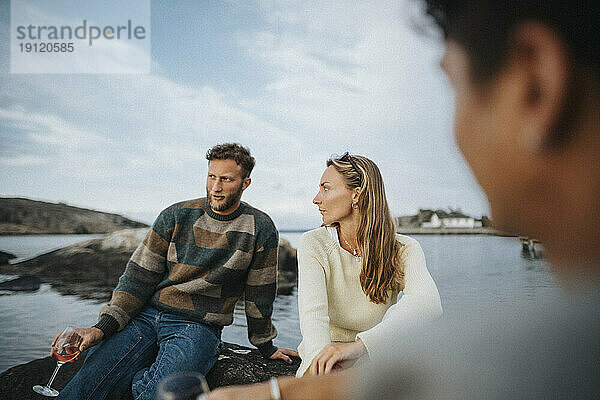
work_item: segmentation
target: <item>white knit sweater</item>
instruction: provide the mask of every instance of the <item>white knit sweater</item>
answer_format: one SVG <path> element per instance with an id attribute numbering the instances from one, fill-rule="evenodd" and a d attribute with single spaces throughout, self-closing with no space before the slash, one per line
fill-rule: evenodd
<path id="1" fill-rule="evenodd" d="M 361 261 L 340 246 L 335 229 L 322 227 L 302 234 L 298 249 L 298 305 L 301 331 L 303 339 L 298 348 L 302 362 L 297 372 L 298 377 L 304 375 L 313 359 L 327 344 L 338 342 L 353 342 L 359 337 L 364 344 L 370 359 L 377 359 L 386 352 L 388 342 L 394 339 L 394 333 L 442 315 L 442 309 L 439 295 L 436 285 L 427 269 L 423 252 L 418 242 L 407 236 L 397 234 L 397 240 L 404 245 L 401 256 L 404 265 L 405 285 L 403 292 L 393 292 L 385 304 L 373 304 L 361 289 L 359 277 L 362 268 Z"/>

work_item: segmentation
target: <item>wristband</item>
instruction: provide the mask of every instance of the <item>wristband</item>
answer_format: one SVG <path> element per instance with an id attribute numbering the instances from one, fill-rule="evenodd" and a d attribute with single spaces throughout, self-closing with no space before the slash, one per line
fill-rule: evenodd
<path id="1" fill-rule="evenodd" d="M 275 377 L 271 377 L 269 381 L 271 400 L 281 400 L 281 395 L 279 385 L 277 380 Z"/>

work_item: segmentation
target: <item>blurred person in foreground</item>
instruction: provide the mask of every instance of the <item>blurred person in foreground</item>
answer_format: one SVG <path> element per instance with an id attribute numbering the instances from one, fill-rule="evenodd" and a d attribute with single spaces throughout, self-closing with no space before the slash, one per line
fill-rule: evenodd
<path id="1" fill-rule="evenodd" d="M 269 215 L 240 200 L 244 191 L 251 183 L 250 175 L 255 162 L 248 149 L 235 143 L 215 145 L 207 152 L 208 170 L 206 181 L 206 197 L 179 202 L 162 211 L 128 262 L 109 303 L 100 310 L 99 321 L 94 327 L 75 329 L 82 339 L 80 350 L 91 348 L 80 370 L 59 394 L 59 399 L 119 399 L 131 389 L 134 399 L 154 399 L 158 383 L 165 376 L 182 371 L 194 371 L 206 374 L 217 360 L 221 346 L 221 330 L 232 323 L 235 304 L 244 295 L 249 341 L 260 350 L 263 357 L 291 362 L 290 356 L 298 356 L 295 350 L 274 347 L 272 340 L 278 335 L 271 318 L 276 295 L 278 232 Z"/>
<path id="2" fill-rule="evenodd" d="M 408 398 L 417 399 L 600 398 L 600 145 L 600 28 L 600 2 L 590 1 L 522 0 L 442 1 L 426 0 L 427 10 L 444 33 L 446 50 L 441 63 L 455 90 L 455 136 L 457 143 L 488 198 L 494 221 L 499 229 L 533 236 L 543 240 L 555 276 L 565 289 L 568 300 L 546 302 L 501 314 L 497 312 L 451 319 L 412 334 L 398 333 L 390 343 L 389 356 L 360 371 L 347 371 L 322 377 L 278 378 L 281 399 L 331 398 L 384 399 Z M 238 389 L 233 388 L 215 392 L 209 399 L 238 398 L 267 399 L 277 397 L 266 383 Z"/>

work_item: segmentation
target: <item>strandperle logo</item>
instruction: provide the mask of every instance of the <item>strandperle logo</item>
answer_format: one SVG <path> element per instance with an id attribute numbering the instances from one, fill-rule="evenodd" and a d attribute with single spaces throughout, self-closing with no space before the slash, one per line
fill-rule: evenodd
<path id="1" fill-rule="evenodd" d="M 31 24 L 26 26 L 22 25 L 16 27 L 16 38 L 19 40 L 34 40 L 38 41 L 49 40 L 60 40 L 60 41 L 77 39 L 82 40 L 88 40 L 89 46 L 92 46 L 95 40 L 104 39 L 108 40 L 133 39 L 141 40 L 146 39 L 146 28 L 141 25 L 133 26 L 132 21 L 128 20 L 126 24 L 112 26 L 108 25 L 104 26 L 88 25 L 87 20 L 84 19 L 81 24 L 74 27 L 66 25 L 62 26 L 45 25 L 41 26 Z"/>
<path id="2" fill-rule="evenodd" d="M 10 72 L 20 74 L 67 74 L 71 73 L 96 74 L 147 74 L 151 72 L 151 5 L 149 0 L 11 0 L 10 11 Z"/>

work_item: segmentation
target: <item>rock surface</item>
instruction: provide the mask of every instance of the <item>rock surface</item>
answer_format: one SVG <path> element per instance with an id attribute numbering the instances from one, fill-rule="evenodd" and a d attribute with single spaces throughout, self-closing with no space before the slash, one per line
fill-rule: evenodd
<path id="1" fill-rule="evenodd" d="M 16 258 L 17 257 L 13 254 L 7 252 L 1 251 L 0 252 L 0 265 L 6 264 L 10 261 L 9 260 Z"/>
<path id="2" fill-rule="evenodd" d="M 143 240 L 148 228 L 119 230 L 98 239 L 94 239 L 71 245 L 20 263 L 0 266 L 0 273 L 20 275 L 24 274 L 36 276 L 45 282 L 51 284 L 53 288 L 63 294 L 104 301 L 110 299 L 111 294 L 131 255 L 139 243 Z M 278 289 L 280 294 L 290 294 L 296 284 L 297 270 L 296 251 L 286 240 L 280 239 L 279 264 L 286 267 L 279 275 Z"/>
<path id="3" fill-rule="evenodd" d="M 291 245 L 288 240 L 281 238 L 279 239 L 278 264 L 278 270 L 279 274 L 278 279 L 278 294 L 291 294 L 292 290 L 297 284 L 298 267 L 297 256 L 297 250 L 293 247 Z"/>
<path id="4" fill-rule="evenodd" d="M 0 198 L 0 234 L 6 235 L 35 234 L 81 234 L 106 233 L 129 228 L 147 227 L 145 223 L 136 222 L 119 215 L 70 206 L 62 203 L 50 203 L 21 198 Z"/>
<path id="5" fill-rule="evenodd" d="M 288 364 L 280 360 L 265 360 L 258 351 L 234 344 L 225 343 L 218 361 L 206 377 L 210 388 L 235 384 L 243 384 L 260 382 L 268 379 L 272 376 L 294 375 L 300 363 L 300 359 L 293 357 L 293 364 Z M 32 387 L 37 384 L 46 384 L 56 364 L 54 359 L 47 357 L 11 368 L 0 375 L 0 399 L 7 400 L 13 400 L 45 399 L 45 397 L 33 392 Z M 76 373 L 80 368 L 84 358 L 82 354 L 77 361 L 63 365 L 58 373 L 52 386 L 60 391 Z M 123 399 L 131 399 L 131 395 L 127 395 Z"/>
<path id="6" fill-rule="evenodd" d="M 0 290 L 19 291 L 34 291 L 39 289 L 41 281 L 38 277 L 32 276 L 23 276 L 18 278 L 7 280 L 9 281 L 0 282 Z"/>

